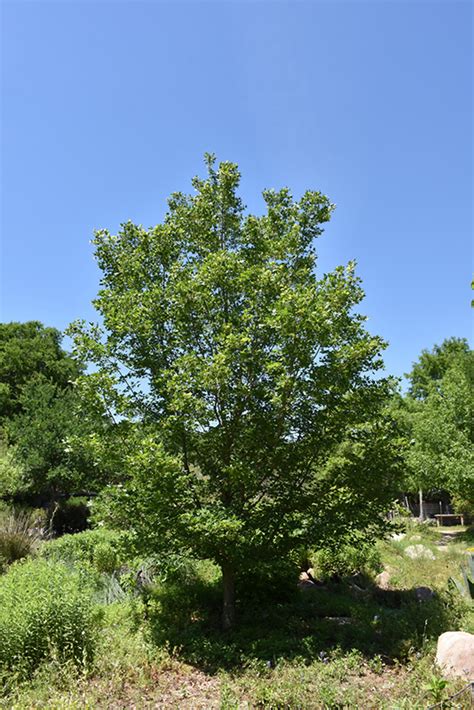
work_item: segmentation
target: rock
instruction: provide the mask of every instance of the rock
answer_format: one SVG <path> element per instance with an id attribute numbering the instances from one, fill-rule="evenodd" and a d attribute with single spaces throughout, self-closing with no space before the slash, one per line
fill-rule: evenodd
<path id="1" fill-rule="evenodd" d="M 471 681 L 474 677 L 474 634 L 459 632 L 444 632 L 438 639 L 437 647 L 436 662 L 443 672 L 443 675 L 448 678 L 455 678 L 460 677 Z"/>
<path id="2" fill-rule="evenodd" d="M 405 548 L 405 554 L 412 559 L 423 559 L 436 560 L 435 556 L 432 551 L 427 548 L 424 545 L 418 544 L 416 545 L 411 545 Z"/>
<path id="3" fill-rule="evenodd" d="M 420 541 L 422 539 L 421 535 L 415 534 L 410 537 L 410 541 L 416 542 L 414 541 Z"/>
<path id="4" fill-rule="evenodd" d="M 435 597 L 435 592 L 431 588 L 424 586 L 416 587 L 414 591 L 416 597 L 419 602 L 425 602 L 430 600 Z"/>
<path id="5" fill-rule="evenodd" d="M 300 580 L 297 585 L 299 589 L 301 589 L 305 591 L 309 590 L 313 590 L 317 589 L 317 585 L 313 582 L 308 579 L 306 580 Z"/>
<path id="6" fill-rule="evenodd" d="M 305 590 L 311 589 L 315 589 L 316 585 L 314 581 L 310 579 L 308 574 L 306 572 L 302 571 L 299 576 L 298 588 Z"/>
<path id="7" fill-rule="evenodd" d="M 399 541 L 406 537 L 406 534 L 404 533 L 395 533 L 391 535 L 391 539 L 395 541 Z"/>
<path id="8" fill-rule="evenodd" d="M 385 571 L 381 572 L 375 579 L 377 586 L 382 589 L 386 590 L 390 588 L 390 576 L 389 572 L 385 570 Z"/>

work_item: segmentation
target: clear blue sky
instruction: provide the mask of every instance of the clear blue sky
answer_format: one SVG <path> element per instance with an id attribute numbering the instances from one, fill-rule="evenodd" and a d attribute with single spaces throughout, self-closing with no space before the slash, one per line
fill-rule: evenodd
<path id="1" fill-rule="evenodd" d="M 242 196 L 251 211 L 261 210 L 261 189 L 288 185 L 297 196 L 307 188 L 323 190 L 338 207 L 320 242 L 320 265 L 325 271 L 356 257 L 367 296 L 362 309 L 369 317 L 369 328 L 389 340 L 386 369 L 400 376 L 423 349 L 450 336 L 470 336 L 472 249 L 472 2 L 466 1 L 272 2 L 268 1 L 162 2 L 2 0 L 2 295 L 0 316 L 3 321 L 37 319 L 62 329 L 76 317 L 94 318 L 90 302 L 97 290 L 99 277 L 89 241 L 95 227 L 115 229 L 128 218 L 148 226 L 161 220 L 169 192 L 189 189 L 191 176 L 202 171 L 202 155 L 206 150 L 238 163 L 242 172 Z"/>

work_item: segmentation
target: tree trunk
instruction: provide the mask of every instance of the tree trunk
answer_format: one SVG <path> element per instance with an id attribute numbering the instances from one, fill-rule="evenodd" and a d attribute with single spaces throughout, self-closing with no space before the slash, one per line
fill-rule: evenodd
<path id="1" fill-rule="evenodd" d="M 222 565 L 223 593 L 222 625 L 224 630 L 229 630 L 234 626 L 235 620 L 235 574 L 233 569 L 227 565 Z"/>
<path id="2" fill-rule="evenodd" d="M 425 517 L 424 510 L 423 496 L 423 492 L 421 488 L 419 490 L 419 519 L 421 522 L 424 521 Z"/>

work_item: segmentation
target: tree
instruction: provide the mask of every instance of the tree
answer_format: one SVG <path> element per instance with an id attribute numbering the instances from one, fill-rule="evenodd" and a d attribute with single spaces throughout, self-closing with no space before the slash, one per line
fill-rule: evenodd
<path id="1" fill-rule="evenodd" d="M 81 452 L 80 456 L 67 445 L 68 437 L 86 432 L 88 422 L 79 414 L 80 404 L 73 384 L 83 370 L 81 364 L 61 348 L 61 333 L 53 328 L 47 328 L 37 321 L 32 322 L 0 324 L 0 421 L 2 444 L 2 459 L 0 481 L 0 496 L 7 497 L 39 496 L 45 500 L 78 490 L 83 486 L 92 482 L 94 470 L 88 457 Z"/>
<path id="2" fill-rule="evenodd" d="M 454 363 L 469 368 L 470 348 L 466 339 L 453 337 L 444 340 L 441 345 L 435 345 L 431 351 L 427 350 L 423 350 L 418 361 L 414 363 L 411 372 L 407 374 L 410 382 L 409 392 L 412 397 L 416 399 L 424 399 L 442 379 L 448 370 Z"/>
<path id="3" fill-rule="evenodd" d="M 102 398 L 103 405 L 122 425 L 113 453 L 120 451 L 125 485 L 110 489 L 108 501 L 122 524 L 130 527 L 140 545 L 155 552 L 188 551 L 201 558 L 213 558 L 221 568 L 223 580 L 223 626 L 229 628 L 234 621 L 236 571 L 273 559 L 302 544 L 324 538 L 344 526 L 344 510 L 353 509 L 355 525 L 383 525 L 381 513 L 392 493 L 395 459 L 380 411 L 389 389 L 387 381 L 373 376 L 382 366 L 383 341 L 364 330 L 364 317 L 353 312 L 364 296 L 353 263 L 317 278 L 315 242 L 334 207 L 320 192 L 307 192 L 296 202 L 287 189 L 263 192 L 267 212 L 262 216 L 246 215 L 237 191 L 240 176 L 236 165 L 225 162 L 216 167 L 213 156 L 207 156 L 208 178 L 193 180 L 195 195 L 172 194 L 164 222 L 148 230 L 127 221 L 115 237 L 103 229 L 95 235 L 96 256 L 103 275 L 95 305 L 102 318 L 103 328 L 76 323 L 69 329 L 81 356 L 93 362 L 96 371 L 82 382 L 95 405 Z"/>
<path id="4" fill-rule="evenodd" d="M 0 425 L 22 411 L 22 406 L 20 400 L 23 388 L 32 378 L 41 375 L 47 380 L 64 389 L 81 373 L 81 366 L 61 348 L 61 334 L 56 328 L 48 328 L 36 320 L 23 323 L 14 322 L 8 323 L 0 323 Z"/>
<path id="5" fill-rule="evenodd" d="M 98 421 L 92 422 L 90 414 L 81 411 L 81 404 L 76 389 L 70 386 L 63 389 L 41 375 L 36 375 L 24 386 L 19 401 L 22 411 L 8 422 L 7 429 L 10 441 L 14 443 L 15 459 L 20 465 L 23 472 L 19 487 L 15 493 L 23 497 L 38 497 L 44 501 L 52 501 L 66 495 L 77 494 L 83 491 L 98 491 L 103 484 L 101 480 L 103 472 L 95 466 L 90 451 L 85 447 L 73 447 L 69 441 L 80 437 L 84 440 L 98 425 Z"/>
<path id="6" fill-rule="evenodd" d="M 422 490 L 444 489 L 459 499 L 474 500 L 474 456 L 472 419 L 474 383 L 474 356 L 465 340 L 452 338 L 446 340 L 430 352 L 426 350 L 422 352 L 419 362 L 415 363 L 410 375 L 411 383 L 409 394 L 403 405 L 406 431 L 413 444 L 407 449 L 408 481 L 420 491 L 420 517 L 424 518 Z"/>

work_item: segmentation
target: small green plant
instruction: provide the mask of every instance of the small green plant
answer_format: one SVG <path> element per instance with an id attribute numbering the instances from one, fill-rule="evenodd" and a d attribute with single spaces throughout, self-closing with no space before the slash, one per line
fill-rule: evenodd
<path id="1" fill-rule="evenodd" d="M 79 664 L 84 664 L 91 660 L 96 639 L 98 616 L 92 600 L 92 591 L 85 576 L 63 565 L 39 559 L 16 563 L 0 579 L 0 672 L 13 671 L 20 676 L 28 676 L 44 661 L 55 660 L 60 663 L 70 661 Z"/>
<path id="2" fill-rule="evenodd" d="M 380 655 L 376 654 L 368 663 L 369 667 L 372 671 L 378 675 L 379 675 L 383 672 L 384 666 L 383 661 Z"/>
<path id="3" fill-rule="evenodd" d="M 439 677 L 440 676 L 433 675 L 428 682 L 424 687 L 428 694 L 430 695 L 434 702 L 439 702 L 443 699 L 444 691 L 447 685 L 447 681 Z"/>
<path id="4" fill-rule="evenodd" d="M 103 542 L 99 542 L 93 551 L 93 563 L 98 572 L 106 574 L 112 574 L 119 566 L 119 559 L 117 551 L 110 542 L 105 541 Z"/>

